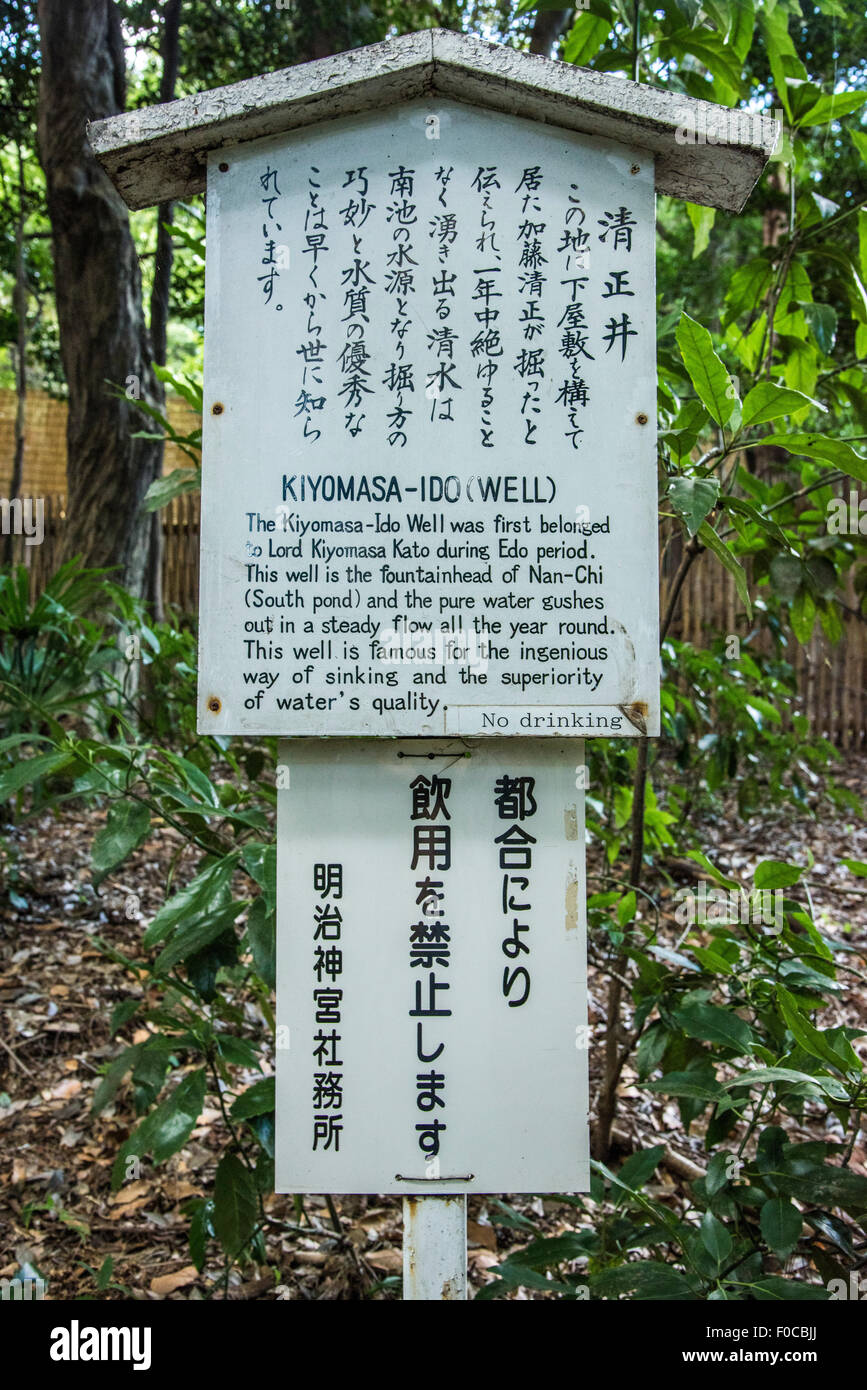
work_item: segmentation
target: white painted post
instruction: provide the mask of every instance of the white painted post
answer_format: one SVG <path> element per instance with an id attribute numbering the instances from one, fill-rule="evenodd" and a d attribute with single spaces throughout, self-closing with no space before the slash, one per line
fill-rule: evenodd
<path id="1" fill-rule="evenodd" d="M 467 1264 L 466 1195 L 405 1196 L 403 1201 L 403 1300 L 460 1301 L 467 1299 Z"/>

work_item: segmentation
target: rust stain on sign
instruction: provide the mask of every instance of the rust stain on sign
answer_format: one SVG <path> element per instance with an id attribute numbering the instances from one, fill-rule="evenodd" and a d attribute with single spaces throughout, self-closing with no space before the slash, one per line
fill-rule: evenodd
<path id="1" fill-rule="evenodd" d="M 619 706 L 621 711 L 633 726 L 646 735 L 647 731 L 646 720 L 649 710 L 647 702 L 641 701 L 635 701 L 628 705 Z"/>

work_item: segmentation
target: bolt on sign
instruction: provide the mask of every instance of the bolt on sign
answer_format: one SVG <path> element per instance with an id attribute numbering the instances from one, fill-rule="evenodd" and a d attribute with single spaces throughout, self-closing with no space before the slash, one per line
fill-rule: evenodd
<path id="1" fill-rule="evenodd" d="M 654 189 L 730 208 L 742 205 L 777 136 L 773 120 L 741 142 L 684 146 L 677 133 L 717 107 L 442 31 L 428 31 L 92 126 L 93 144 L 129 200 L 136 205 L 201 189 L 207 164 L 207 272 L 198 729 L 216 734 L 579 736 L 654 734 L 659 730 L 656 506 Z"/>
<path id="2" fill-rule="evenodd" d="M 576 790 L 584 745 L 579 741 L 482 742 L 470 752 L 460 740 L 416 741 L 304 741 L 279 743 L 283 787 L 278 792 L 277 1190 L 297 1192 L 469 1192 L 586 1190 L 589 1179 L 583 791 Z"/>

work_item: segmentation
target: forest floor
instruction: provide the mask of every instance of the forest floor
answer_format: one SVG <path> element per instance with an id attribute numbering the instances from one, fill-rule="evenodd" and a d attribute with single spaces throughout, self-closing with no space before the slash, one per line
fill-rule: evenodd
<path id="1" fill-rule="evenodd" d="M 89 1109 L 101 1072 L 123 1047 L 147 1036 L 132 1025 L 110 1037 L 109 1014 L 120 1000 L 142 992 L 142 977 L 108 957 L 95 943 L 101 937 L 128 957 L 139 958 L 142 928 L 162 903 L 168 865 L 181 843 L 175 831 L 160 825 L 97 895 L 90 884 L 89 847 L 106 814 L 62 808 L 3 828 L 7 864 L 18 864 L 13 898 L 0 906 L 0 1277 L 12 1278 L 31 1265 L 47 1282 L 48 1298 L 307 1299 L 398 1298 L 401 1263 L 401 1203 L 398 1197 L 334 1197 L 338 1233 L 324 1197 L 271 1196 L 265 1203 L 269 1217 L 268 1264 L 233 1273 L 224 1292 L 216 1249 L 200 1274 L 190 1261 L 184 1203 L 210 1192 L 227 1131 L 213 1096 L 186 1146 L 159 1168 L 143 1160 L 141 1177 L 111 1192 L 111 1166 L 135 1119 L 129 1086 L 96 1118 Z M 798 817 L 782 811 L 741 822 L 732 809 L 695 827 L 717 867 L 745 881 L 762 858 L 815 860 L 808 879 L 817 921 L 826 935 L 867 951 L 867 885 L 837 865 L 844 856 L 867 861 L 867 829 L 862 818 L 850 812 Z M 625 1070 L 614 1136 L 620 1153 L 664 1143 L 667 1153 L 648 1191 L 681 1207 L 704 1162 L 700 1127 L 685 1135 L 676 1103 L 639 1087 L 634 1071 Z M 558 1234 L 575 1227 L 575 1208 L 556 1197 L 504 1195 L 469 1198 L 469 1269 L 474 1290 L 486 1283 L 499 1259 L 536 1236 Z M 590 967 L 591 1103 L 604 1041 L 607 980 Z M 689 865 L 679 860 L 669 865 L 670 881 L 647 882 L 663 903 L 668 945 L 677 940 L 673 894 L 689 876 Z M 864 1025 L 867 1015 L 864 987 L 853 975 L 847 981 L 833 1021 Z M 861 798 L 867 797 L 867 755 L 849 753 L 836 779 Z M 817 1113 L 791 1130 L 793 1140 L 841 1137 Z M 254 1004 L 243 1000 L 251 1037 L 264 1039 L 266 1028 Z M 110 1255 L 113 1263 L 109 1290 L 97 1291 L 96 1274 Z M 852 1168 L 866 1173 L 864 1131 L 852 1151 Z M 130 895 L 138 897 L 139 920 L 127 916 Z M 182 861 L 176 882 L 186 880 L 195 867 Z M 539 1298 L 548 1294 L 519 1290 L 510 1297 Z M 588 873 L 603 869 L 591 852 Z"/>

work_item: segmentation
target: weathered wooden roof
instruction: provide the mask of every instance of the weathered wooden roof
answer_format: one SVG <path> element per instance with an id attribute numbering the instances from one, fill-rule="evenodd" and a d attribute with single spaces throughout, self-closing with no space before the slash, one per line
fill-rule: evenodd
<path id="1" fill-rule="evenodd" d="M 94 152 L 130 207 L 138 208 L 199 193 L 205 188 L 207 156 L 213 151 L 307 126 L 420 98 L 446 98 L 638 147 L 655 155 L 657 190 L 697 203 L 739 212 L 778 142 L 778 126 L 771 116 L 732 120 L 737 114 L 715 104 L 443 30 L 417 32 L 182 99 L 90 123 L 89 136 Z M 675 137 L 685 128 L 710 134 L 712 143 L 688 143 Z M 719 136 L 733 126 L 729 139 Z"/>

